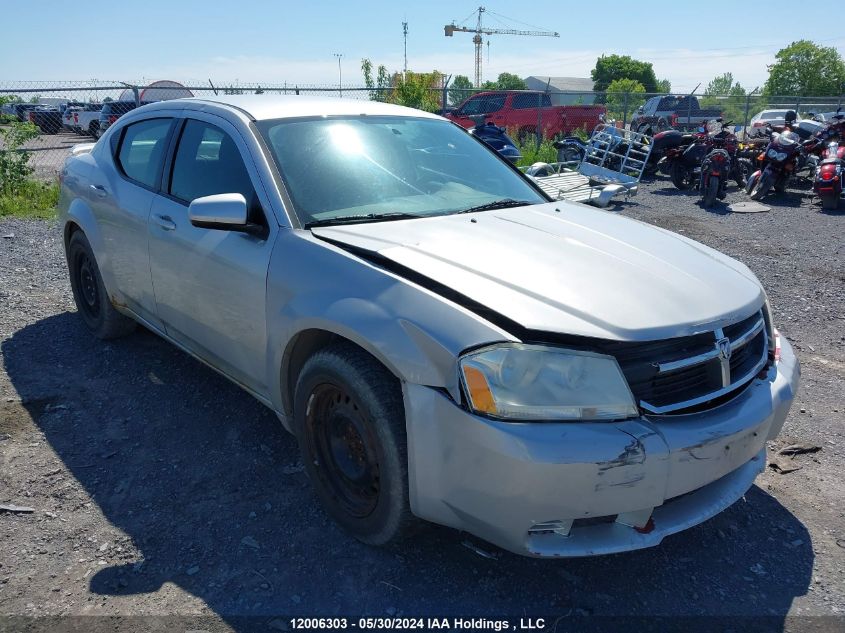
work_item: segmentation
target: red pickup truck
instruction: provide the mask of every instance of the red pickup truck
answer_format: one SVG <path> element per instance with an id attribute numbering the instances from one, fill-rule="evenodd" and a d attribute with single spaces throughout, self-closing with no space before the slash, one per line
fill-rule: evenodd
<path id="1" fill-rule="evenodd" d="M 582 128 L 591 131 L 598 123 L 600 114 L 606 113 L 606 107 L 602 105 L 574 105 L 552 106 L 550 93 L 534 91 L 485 91 L 473 95 L 443 116 L 467 128 L 489 121 L 512 132 L 523 138 L 535 134 L 539 121 L 544 138 L 553 138 L 569 134 L 575 129 Z"/>

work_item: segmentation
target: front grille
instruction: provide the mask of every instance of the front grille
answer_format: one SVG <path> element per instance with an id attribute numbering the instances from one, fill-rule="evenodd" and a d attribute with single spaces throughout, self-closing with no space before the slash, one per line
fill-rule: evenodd
<path id="1" fill-rule="evenodd" d="M 700 408 L 714 401 L 720 401 L 747 385 L 768 363 L 768 341 L 763 313 L 758 311 L 747 318 L 715 331 L 678 338 L 638 343 L 609 343 L 601 350 L 616 357 L 641 408 L 647 412 L 655 414 L 683 413 L 693 408 Z"/>

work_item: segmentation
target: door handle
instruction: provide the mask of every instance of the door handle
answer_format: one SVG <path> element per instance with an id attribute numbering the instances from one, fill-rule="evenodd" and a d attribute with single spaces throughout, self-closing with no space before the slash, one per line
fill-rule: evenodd
<path id="1" fill-rule="evenodd" d="M 90 188 L 98 197 L 107 197 L 108 193 L 104 186 L 98 184 L 96 185 L 91 183 Z"/>
<path id="2" fill-rule="evenodd" d="M 161 215 L 155 214 L 153 217 L 155 222 L 163 229 L 169 231 L 175 230 L 177 226 L 173 220 L 169 216 L 165 215 Z"/>

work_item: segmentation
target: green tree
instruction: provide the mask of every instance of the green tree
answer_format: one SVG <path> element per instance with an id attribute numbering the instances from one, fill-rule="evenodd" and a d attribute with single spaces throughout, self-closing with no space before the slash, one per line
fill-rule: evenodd
<path id="1" fill-rule="evenodd" d="M 746 92 L 739 82 L 734 82 L 732 73 L 727 72 L 712 79 L 708 84 L 704 92 L 707 97 L 713 95 L 738 97 L 745 96 Z"/>
<path id="2" fill-rule="evenodd" d="M 809 40 L 799 40 L 780 50 L 776 55 L 776 62 L 768 67 L 769 76 L 764 87 L 764 95 L 815 96 L 831 96 L 841 94 L 845 83 L 845 63 L 835 47 L 820 47 Z"/>
<path id="3" fill-rule="evenodd" d="M 656 92 L 661 93 L 671 93 L 671 82 L 667 79 L 659 79 L 656 84 Z"/>
<path id="4" fill-rule="evenodd" d="M 410 71 L 403 73 L 396 72 L 390 75 L 383 64 L 377 67 L 377 74 L 374 79 L 372 72 L 373 66 L 371 60 L 364 58 L 361 66 L 365 84 L 369 91 L 369 95 L 371 100 L 388 102 L 428 111 L 432 113 L 441 107 L 441 90 L 443 83 L 443 74 L 435 70 L 428 73 L 417 73 Z"/>
<path id="5" fill-rule="evenodd" d="M 471 81 L 467 76 L 461 75 L 456 75 L 451 83 L 451 87 L 448 91 L 448 100 L 450 105 L 455 106 L 459 104 L 472 94 L 473 85 Z"/>
<path id="6" fill-rule="evenodd" d="M 439 90 L 443 83 L 443 74 L 435 70 L 428 73 L 416 73 L 408 70 L 404 75 L 398 72 L 393 75 L 392 82 L 392 90 L 388 99 L 392 103 L 431 112 L 438 110 L 441 106 L 441 94 Z"/>
<path id="7" fill-rule="evenodd" d="M 613 118 L 622 120 L 627 113 L 628 115 L 645 102 L 644 95 L 646 91 L 642 83 L 633 79 L 621 78 L 623 79 L 617 79 L 610 83 L 606 92 L 606 99 L 608 114 Z"/>
<path id="8" fill-rule="evenodd" d="M 718 109 L 722 111 L 722 117 L 727 121 L 740 122 L 744 121 L 745 99 L 746 91 L 739 82 L 734 82 L 732 73 L 727 72 L 713 78 L 708 84 L 700 101 L 701 107 L 707 109 Z"/>
<path id="9" fill-rule="evenodd" d="M 500 73 L 495 83 L 497 90 L 527 90 L 527 83 L 521 78 L 514 74 L 505 72 Z"/>
<path id="10" fill-rule="evenodd" d="M 361 60 L 361 67 L 364 79 L 365 85 L 369 90 L 369 99 L 375 101 L 386 101 L 389 94 L 391 80 L 385 65 L 379 65 L 377 69 L 377 74 L 375 80 L 372 74 L 373 64 L 369 59 L 365 58 Z"/>
<path id="11" fill-rule="evenodd" d="M 652 93 L 657 91 L 657 79 L 652 64 L 647 62 L 634 59 L 629 56 L 614 55 L 603 55 L 597 59 L 596 66 L 591 72 L 591 76 L 594 82 L 594 92 L 605 92 L 614 80 L 623 79 L 631 79 L 639 82 L 644 88 L 646 92 Z"/>

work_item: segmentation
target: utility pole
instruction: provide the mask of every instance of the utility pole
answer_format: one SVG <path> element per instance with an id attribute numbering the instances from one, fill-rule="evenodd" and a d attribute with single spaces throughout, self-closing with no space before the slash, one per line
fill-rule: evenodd
<path id="1" fill-rule="evenodd" d="M 332 53 L 337 59 L 338 63 L 339 81 L 339 96 L 342 97 L 342 77 L 341 58 L 343 57 L 343 53 Z"/>
<path id="2" fill-rule="evenodd" d="M 402 22 L 404 42 L 404 62 L 403 77 L 407 72 L 407 44 L 408 26 L 408 22 Z"/>

